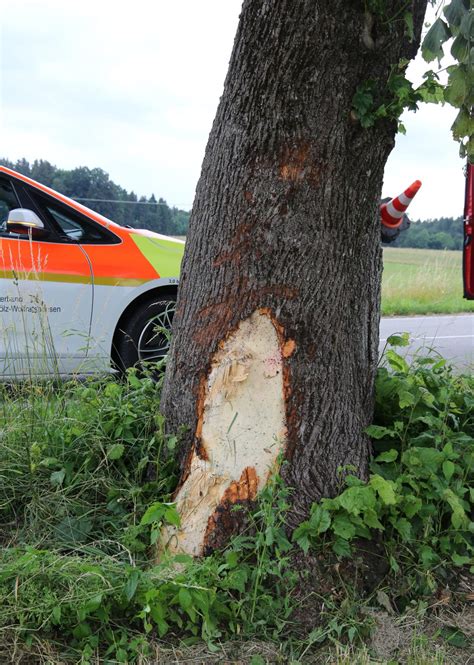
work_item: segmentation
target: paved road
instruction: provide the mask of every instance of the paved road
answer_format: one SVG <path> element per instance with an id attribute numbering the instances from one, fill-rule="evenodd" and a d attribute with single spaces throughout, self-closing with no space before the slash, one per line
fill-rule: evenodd
<path id="1" fill-rule="evenodd" d="M 398 332 L 409 332 L 412 339 L 410 353 L 422 347 L 426 349 L 434 348 L 446 358 L 452 361 L 456 366 L 465 368 L 469 366 L 474 369 L 474 314 L 461 315 L 382 318 L 380 325 L 380 351 L 384 347 L 387 337 Z"/>

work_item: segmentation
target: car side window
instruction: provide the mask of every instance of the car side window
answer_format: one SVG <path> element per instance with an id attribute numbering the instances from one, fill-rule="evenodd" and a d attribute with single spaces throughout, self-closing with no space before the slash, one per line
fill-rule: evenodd
<path id="1" fill-rule="evenodd" d="M 7 230 L 7 221 L 9 213 L 12 210 L 21 207 L 15 192 L 11 183 L 7 178 L 0 178 L 0 232 L 4 234 Z"/>
<path id="2" fill-rule="evenodd" d="M 79 243 L 99 243 L 104 241 L 104 236 L 97 227 L 88 224 L 82 220 L 73 217 L 54 206 L 47 205 L 46 209 L 60 228 L 63 234 L 69 238 Z"/>
<path id="3" fill-rule="evenodd" d="M 52 202 L 51 199 L 41 196 L 35 196 L 35 200 L 43 213 L 50 221 L 60 235 L 80 244 L 114 244 L 121 241 L 113 233 L 102 227 L 63 205 Z"/>

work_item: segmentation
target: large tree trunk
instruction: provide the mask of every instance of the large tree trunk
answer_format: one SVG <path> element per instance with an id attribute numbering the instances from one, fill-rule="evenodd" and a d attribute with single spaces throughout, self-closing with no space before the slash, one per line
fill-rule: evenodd
<path id="1" fill-rule="evenodd" d="M 385 163 L 394 143 L 396 122 L 383 120 L 364 130 L 351 112 L 352 98 L 359 84 L 374 80 L 378 105 L 387 97 L 386 82 L 393 64 L 416 53 L 427 0 L 412 0 L 416 41 L 411 42 L 405 32 L 406 0 L 386 1 L 383 18 L 364 13 L 364 3 L 353 0 L 245 0 L 224 90 L 207 148 L 190 221 L 170 358 L 161 406 L 172 431 L 186 425 L 182 451 L 182 480 L 176 497 L 183 525 L 170 541 L 173 547 L 198 555 L 222 544 L 234 527 L 239 513 L 230 509 L 235 502 L 251 500 L 283 458 L 282 475 L 293 489 L 290 527 L 305 517 L 313 500 L 336 493 L 340 483 L 340 467 L 354 467 L 361 476 L 366 475 L 370 443 L 364 432 L 372 417 L 374 375 L 377 361 L 380 289 L 382 264 L 378 207 Z"/>

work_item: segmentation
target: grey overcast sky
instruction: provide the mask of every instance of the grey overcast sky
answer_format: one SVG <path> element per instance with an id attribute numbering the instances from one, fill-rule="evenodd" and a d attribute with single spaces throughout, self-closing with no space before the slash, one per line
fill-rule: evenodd
<path id="1" fill-rule="evenodd" d="M 139 194 L 162 196 L 170 204 L 187 210 L 191 207 L 208 136 L 222 90 L 242 0 L 141 0 L 129 1 L 83 0 L 76 2 L 61 0 L 0 0 L 1 47 L 0 66 L 0 156 L 13 160 L 43 158 L 63 168 L 82 166 L 103 168 L 120 185 Z M 400 136 L 387 164 L 383 195 L 398 195 L 415 179 L 423 180 L 423 187 L 409 210 L 412 219 L 462 215 L 464 189 L 463 164 L 449 130 L 455 115 L 454 110 L 424 105 L 416 114 L 404 114 L 407 136 Z M 419 78 L 424 64 L 416 63 L 410 68 L 414 79 Z"/>

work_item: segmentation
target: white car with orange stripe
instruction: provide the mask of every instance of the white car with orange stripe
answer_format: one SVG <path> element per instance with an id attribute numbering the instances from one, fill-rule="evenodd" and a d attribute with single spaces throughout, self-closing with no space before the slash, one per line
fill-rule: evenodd
<path id="1" fill-rule="evenodd" d="M 17 378 L 55 373 L 62 375 L 95 373 L 110 370 L 112 366 L 126 367 L 140 362 L 160 360 L 167 351 L 168 341 L 161 328 L 169 328 L 173 314 L 184 242 L 147 231 L 123 227 L 68 198 L 8 168 L 0 166 L 0 375 L 4 378 Z"/>

